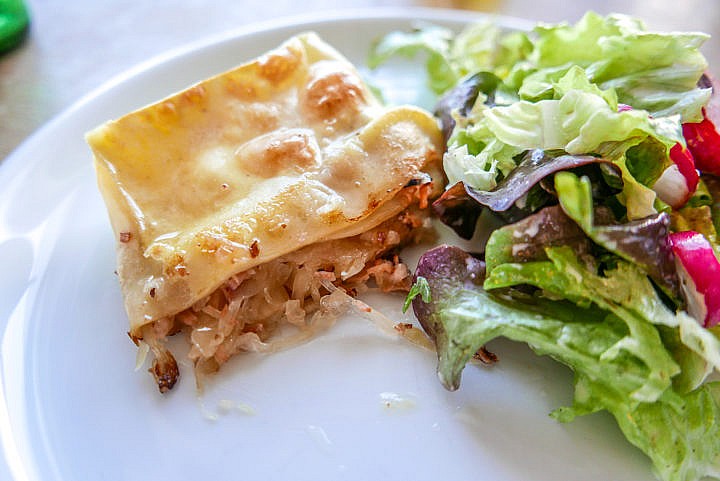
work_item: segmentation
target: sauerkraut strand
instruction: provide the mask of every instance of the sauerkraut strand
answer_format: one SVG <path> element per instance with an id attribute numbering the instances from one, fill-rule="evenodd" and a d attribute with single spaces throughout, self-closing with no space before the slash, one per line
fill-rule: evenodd
<path id="1" fill-rule="evenodd" d="M 224 284 L 208 296 L 174 316 L 154 322 L 143 329 L 142 337 L 154 359 L 151 371 L 162 393 L 169 390 L 180 375 L 175 360 L 164 344 L 165 337 L 179 330 L 186 331 L 190 346 L 188 358 L 192 361 L 199 387 L 203 376 L 215 372 L 231 357 L 241 352 L 269 353 L 289 348 L 308 341 L 333 325 L 351 307 L 389 334 L 395 335 L 399 333 L 418 345 L 424 345 L 411 329 L 398 329 L 391 320 L 354 297 L 372 282 L 382 291 L 407 291 L 411 284 L 411 271 L 399 260 L 398 251 L 402 246 L 419 241 L 430 232 L 426 213 L 413 207 L 367 232 L 349 238 L 337 239 L 311 245 L 230 277 Z M 427 188 L 412 185 L 407 195 L 415 195 L 421 200 L 427 196 Z"/>
<path id="2" fill-rule="evenodd" d="M 365 302 L 350 296 L 334 285 L 325 281 L 322 285 L 330 291 L 354 310 L 358 314 L 362 317 L 370 321 L 382 332 L 391 337 L 401 336 L 413 344 L 428 350 L 435 352 L 435 346 L 431 339 L 420 329 L 409 323 L 397 323 L 378 310 L 373 308 Z"/>

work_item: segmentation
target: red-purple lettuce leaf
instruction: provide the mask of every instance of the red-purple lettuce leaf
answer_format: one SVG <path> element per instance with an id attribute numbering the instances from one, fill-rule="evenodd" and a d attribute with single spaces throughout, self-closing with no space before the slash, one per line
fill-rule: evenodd
<path id="1" fill-rule="evenodd" d="M 583 167 L 595 164 L 605 165 L 611 172 L 614 168 L 613 164 L 603 159 L 592 156 L 581 156 L 567 155 L 539 150 L 531 150 L 526 153 L 516 168 L 491 191 L 480 191 L 460 182 L 449 188 L 442 196 L 433 203 L 433 210 L 440 219 L 464 239 L 471 239 L 476 223 L 483 209 L 487 208 L 497 213 L 508 222 L 513 222 L 522 218 L 553 201 L 554 197 L 545 193 L 553 188 L 551 183 L 540 183 L 543 179 L 559 171 Z M 603 184 L 603 192 L 609 189 L 602 180 L 598 179 L 597 185 Z"/>
<path id="2" fill-rule="evenodd" d="M 495 91 L 502 82 L 499 77 L 489 72 L 479 72 L 466 78 L 460 82 L 452 89 L 445 93 L 439 100 L 435 108 L 435 114 L 439 117 L 444 138 L 446 143 L 450 138 L 456 123 L 454 115 L 459 115 L 467 118 L 481 92 L 486 96 L 484 103 L 489 106 L 495 105 Z"/>
<path id="3" fill-rule="evenodd" d="M 545 248 L 549 246 L 569 246 L 582 259 L 592 262 L 591 249 L 591 241 L 579 226 L 563 212 L 559 205 L 547 207 L 517 222 L 502 227 L 494 231 L 489 238 L 485 251 L 485 258 L 488 272 L 498 265 L 510 262 L 524 262 L 546 260 Z"/>
<path id="4" fill-rule="evenodd" d="M 667 239 L 670 231 L 670 216 L 663 212 L 639 219 L 622 223 L 615 222 L 612 216 L 594 207 L 590 180 L 584 177 L 580 178 L 570 172 L 562 172 L 555 176 L 555 186 L 561 208 L 595 243 L 624 259 L 633 262 L 651 277 L 675 301 L 681 299 L 677 275 L 672 253 Z"/>

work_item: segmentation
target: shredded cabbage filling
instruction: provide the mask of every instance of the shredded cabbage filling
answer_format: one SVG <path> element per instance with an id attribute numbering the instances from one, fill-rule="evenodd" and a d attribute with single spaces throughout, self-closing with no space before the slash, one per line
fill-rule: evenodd
<path id="1" fill-rule="evenodd" d="M 165 344 L 166 337 L 185 330 L 190 344 L 188 356 L 193 363 L 197 382 L 201 381 L 203 375 L 215 372 L 234 355 L 243 352 L 273 352 L 305 342 L 330 326 L 353 305 L 354 297 L 367 289 L 371 283 L 384 292 L 410 290 L 412 273 L 397 257 L 400 247 L 421 241 L 432 233 L 426 211 L 414 207 L 360 235 L 313 244 L 230 277 L 222 286 L 184 311 L 143 326 L 142 337 L 132 339 L 137 343 L 141 340 L 149 346 L 149 352 L 154 357 L 150 370 L 161 392 L 170 391 L 180 375 L 177 362 Z"/>

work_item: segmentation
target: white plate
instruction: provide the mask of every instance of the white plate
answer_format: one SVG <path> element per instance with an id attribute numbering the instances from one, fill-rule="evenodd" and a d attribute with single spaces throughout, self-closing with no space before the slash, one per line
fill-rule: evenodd
<path id="1" fill-rule="evenodd" d="M 269 357 L 243 356 L 225 367 L 200 399 L 196 396 L 191 370 L 185 363 L 180 385 L 162 397 L 147 372 L 134 372 L 135 348 L 125 334 L 127 327 L 116 278 L 113 239 L 82 134 L 94 126 L 249 59 L 301 31 L 314 29 L 358 65 L 363 65 L 371 42 L 389 30 L 408 29 L 416 18 L 457 27 L 474 18 L 466 12 L 407 10 L 351 12 L 322 19 L 298 19 L 232 32 L 152 60 L 113 81 L 46 126 L 5 161 L 0 171 L 0 328 L 2 335 L 2 367 L 0 389 L 0 431 L 6 466 L 0 468 L 19 481 L 175 479 L 344 480 L 445 479 L 631 481 L 652 480 L 649 461 L 625 441 L 609 415 L 593 415 L 564 426 L 547 417 L 551 409 L 571 403 L 571 373 L 547 359 L 537 357 L 521 346 L 499 341 L 491 345 L 502 361 L 492 369 L 468 366 L 459 392 L 446 392 L 435 377 L 435 355 L 384 335 L 362 318 L 347 316 L 328 333 L 305 345 Z M 388 90 L 391 100 L 427 101 L 416 73 L 407 63 L 395 63 L 371 78 Z M 401 296 L 374 300 L 388 314 L 400 321 Z M 521 23 L 503 19 L 509 27 L 523 27 Z"/>

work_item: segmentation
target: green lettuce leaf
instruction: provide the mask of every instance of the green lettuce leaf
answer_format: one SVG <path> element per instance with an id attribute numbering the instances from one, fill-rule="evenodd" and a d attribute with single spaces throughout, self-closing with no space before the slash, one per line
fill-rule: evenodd
<path id="1" fill-rule="evenodd" d="M 544 249 L 549 246 L 569 246 L 578 257 L 584 259 L 592 258 L 590 241 L 581 228 L 569 217 L 564 213 L 560 206 L 555 205 L 544 208 L 536 213 L 518 221 L 501 227 L 493 231 L 486 244 L 485 251 L 486 270 L 490 273 L 499 265 L 510 263 L 522 263 L 532 261 L 543 261 L 548 260 Z"/>
<path id="2" fill-rule="evenodd" d="M 615 165 L 621 170 L 623 183 L 622 192 L 618 195 L 618 199 L 622 205 L 626 208 L 626 215 L 629 220 L 641 219 L 653 214 L 662 209 L 656 208 L 658 201 L 656 194 L 651 188 L 638 181 L 633 175 L 627 165 L 627 160 L 624 156 L 614 161 Z M 652 163 L 666 162 L 656 160 Z"/>
<path id="3" fill-rule="evenodd" d="M 442 382 L 450 389 L 458 388 L 462 369 L 477 350 L 492 339 L 501 336 L 528 343 L 538 353 L 550 355 L 606 384 L 615 397 L 636 403 L 656 401 L 670 385 L 670 380 L 680 369 L 663 347 L 659 334 L 653 326 L 634 318 L 626 322 L 611 314 L 591 309 L 591 303 L 578 302 L 573 305 L 534 297 L 521 303 L 517 299 L 494 295 L 475 282 L 482 282 L 482 272 L 470 272 L 465 280 L 434 268 L 431 273 L 419 265 L 418 270 L 430 285 L 432 312 L 429 317 L 415 310 L 423 325 L 437 322 L 439 327 L 427 330 L 434 333 L 439 359 L 438 373 Z M 575 282 L 573 278 L 555 275 L 550 262 L 532 262 L 522 265 L 536 267 L 538 276 L 548 276 L 559 290 Z M 485 283 L 492 280 L 493 274 L 508 264 L 496 268 Z M 446 264 L 442 269 L 453 269 Z M 542 269 L 546 264 L 550 269 Z"/>
<path id="4" fill-rule="evenodd" d="M 697 481 L 706 475 L 720 479 L 720 383 L 698 384 L 706 372 L 706 361 L 696 352 L 718 352 L 717 344 L 708 349 L 695 345 L 688 362 L 676 363 L 672 357 L 688 351 L 683 330 L 703 329 L 688 316 L 678 316 L 665 308 L 654 293 L 645 276 L 631 264 L 620 260 L 616 269 L 602 276 L 592 273 L 576 259 L 570 248 L 547 248 L 548 261 L 502 264 L 493 268 L 486 279 L 483 263 L 456 248 L 441 246 L 425 253 L 419 262 L 418 274 L 426 278 L 431 294 L 429 303 L 416 298 L 412 305 L 419 320 L 436 341 L 438 352 L 438 375 L 447 388 L 457 389 L 465 363 L 486 343 L 499 336 L 526 343 L 538 354 L 550 356 L 571 368 L 575 374 L 574 404 L 555 410 L 551 415 L 565 423 L 577 417 L 606 409 L 612 414 L 628 440 L 648 455 L 659 478 L 665 481 Z M 511 291 L 518 284 L 539 286 L 541 290 L 534 293 Z M 680 373 L 680 366 L 694 372 Z"/>
<path id="5" fill-rule="evenodd" d="M 630 111 L 618 112 L 603 95 L 580 88 L 565 90 L 558 100 L 544 100 L 537 102 L 520 101 L 509 106 L 500 106 L 484 110 L 483 115 L 479 122 L 482 126 L 467 129 L 471 136 L 490 134 L 505 144 L 510 145 L 521 151 L 535 148 L 546 150 L 562 150 L 574 155 L 594 153 L 610 159 L 617 158 L 631 147 L 637 145 L 648 137 L 658 135 L 645 113 L 640 111 Z M 567 75 L 575 76 L 571 70 Z M 487 139 L 486 144 L 492 139 Z"/>
<path id="6" fill-rule="evenodd" d="M 720 340 L 709 330 L 702 327 L 693 318 L 683 311 L 673 312 L 665 306 L 645 274 L 637 265 L 623 261 L 618 261 L 615 269 L 606 271 L 601 275 L 591 272 L 576 257 L 572 250 L 566 247 L 547 247 L 546 254 L 551 261 L 519 264 L 510 263 L 497 266 L 489 274 L 483 285 L 487 290 L 525 284 L 539 287 L 555 298 L 566 299 L 583 306 L 595 305 L 616 315 L 627 322 L 630 329 L 641 324 L 664 326 L 678 329 L 681 342 L 697 355 L 702 357 L 708 367 L 706 375 L 713 369 L 720 371 Z"/>
<path id="7" fill-rule="evenodd" d="M 532 43 L 526 32 L 505 32 L 495 24 L 490 22 L 483 22 L 469 25 L 456 36 L 451 44 L 450 58 L 457 71 L 464 75 L 481 71 L 489 71 L 501 78 L 505 78 L 514 65 L 523 60 L 530 54 L 533 48 Z"/>
<path id="8" fill-rule="evenodd" d="M 580 375 L 576 382 L 576 392 L 582 392 L 582 398 L 575 397 L 576 406 L 556 410 L 552 415 L 557 419 L 564 422 L 570 421 L 576 416 L 598 409 L 605 409 L 612 414 L 628 441 L 640 449 L 652 460 L 654 470 L 659 479 L 670 481 L 687 481 L 703 479 L 708 476 L 720 480 L 720 383 L 708 383 L 691 392 L 682 395 L 668 390 L 666 397 L 653 403 L 642 403 L 632 406 L 616 400 L 605 391 L 605 386 Z"/>
<path id="9" fill-rule="evenodd" d="M 450 182 L 462 181 L 478 190 L 490 190 L 497 185 L 496 175 L 507 176 L 514 168 L 519 155 L 529 149 L 560 150 L 574 155 L 587 154 L 599 156 L 614 162 L 622 172 L 623 192 L 619 198 L 626 207 L 629 220 L 642 218 L 655 213 L 656 195 L 649 187 L 669 164 L 669 149 L 683 138 L 676 118 L 653 119 L 643 110 L 618 111 L 616 98 L 612 91 L 603 91 L 588 81 L 581 68 L 573 67 L 552 88 L 558 98 L 536 102 L 520 101 L 510 105 L 474 110 L 466 128 L 458 130 L 451 141 L 444 163 Z M 656 166 L 651 173 L 646 173 L 628 161 L 626 155 L 631 152 L 631 160 L 639 158 L 643 161 L 634 164 Z M 474 145 L 484 146 L 476 155 L 471 154 L 460 139 L 472 139 Z M 648 184 L 642 184 L 633 174 L 637 175 Z"/>
<path id="10" fill-rule="evenodd" d="M 710 37 L 700 33 L 663 33 L 647 31 L 642 21 L 623 15 L 610 15 L 606 17 L 590 12 L 574 25 L 563 24 L 537 27 L 535 47 L 527 62 L 534 67 L 529 73 L 527 63 L 516 67 L 526 75 L 521 76 L 522 84 L 516 85 L 522 98 L 540 99 L 550 92 L 554 82 L 573 66 L 584 67 L 590 80 L 602 89 L 614 89 L 620 102 L 649 112 L 655 117 L 680 115 L 684 121 L 698 121 L 702 118 L 701 109 L 709 100 L 710 90 L 697 88 L 697 81 L 707 67 L 707 61 L 698 49 Z"/>
<path id="11" fill-rule="evenodd" d="M 488 290 L 525 284 L 537 287 L 553 298 L 566 299 L 580 306 L 587 308 L 594 304 L 611 313 L 627 324 L 630 335 L 617 342 L 605 356 L 629 354 L 653 367 L 654 371 L 649 374 L 642 388 L 630 394 L 630 398 L 650 402 L 655 401 L 669 385 L 671 378 L 681 371 L 663 346 L 659 333 L 649 320 L 654 316 L 673 316 L 657 297 L 651 284 L 643 272 L 632 264 L 619 261 L 616 268 L 602 276 L 592 273 L 578 260 L 572 250 L 566 247 L 547 247 L 546 251 L 549 261 L 542 262 L 512 263 L 499 265 L 490 272 L 483 286 Z"/>
<path id="12" fill-rule="evenodd" d="M 622 404 L 609 409 L 614 416 L 627 439 L 643 451 L 651 458 L 657 475 L 663 480 L 697 480 L 707 476 L 720 479 L 720 382 L 704 384 L 698 389 L 683 396 L 675 403 L 661 401 L 656 403 L 639 405 L 633 410 Z"/>
<path id="13" fill-rule="evenodd" d="M 575 24 L 538 25 L 533 32 L 506 32 L 489 22 L 471 25 L 457 35 L 448 29 L 426 24 L 411 32 L 393 32 L 376 43 L 367 64 L 374 69 L 394 55 L 413 56 L 422 51 L 427 54 L 427 71 L 431 87 L 438 93 L 444 92 L 465 76 L 480 71 L 489 71 L 501 78 L 524 99 L 534 101 L 553 98 L 553 84 L 575 66 L 582 66 L 590 80 L 604 90 L 614 89 L 620 102 L 648 111 L 655 117 L 680 115 L 684 121 L 700 121 L 701 107 L 709 100 L 710 90 L 697 88 L 697 81 L 707 67 L 707 61 L 698 49 L 709 37 L 701 33 L 664 33 L 648 31 L 641 21 L 625 15 L 611 15 L 604 17 L 590 11 Z"/>
<path id="14" fill-rule="evenodd" d="M 563 210 L 595 243 L 638 266 L 654 279 L 663 290 L 676 301 L 681 299 L 680 289 L 673 257 L 667 238 L 670 231 L 670 216 L 665 213 L 655 214 L 642 219 L 620 223 L 611 222 L 614 219 L 603 219 L 604 225 L 599 225 L 595 220 L 595 212 L 606 212 L 594 206 L 590 181 L 587 177 L 579 178 L 571 172 L 565 171 L 555 175 L 554 183 L 559 202 Z"/>
<path id="15" fill-rule="evenodd" d="M 525 58 L 532 50 L 532 44 L 525 32 L 504 32 L 495 24 L 486 22 L 470 25 L 456 36 L 451 30 L 433 25 L 422 25 L 410 32 L 392 32 L 373 44 L 367 63 L 370 68 L 376 68 L 395 56 L 413 57 L 421 53 L 426 54 L 426 68 L 429 86 L 435 93 L 440 94 L 451 88 L 464 76 L 481 71 L 492 72 L 503 78 L 515 64 Z"/>
<path id="16" fill-rule="evenodd" d="M 455 35 L 450 29 L 432 25 L 423 25 L 410 32 L 392 32 L 382 38 L 373 45 L 367 61 L 368 66 L 373 69 L 388 61 L 391 57 L 398 56 L 413 57 L 423 52 L 426 56 L 426 68 L 428 75 L 428 82 L 431 89 L 438 93 L 448 89 L 455 85 L 461 76 L 457 66 L 453 64 L 450 58 L 451 44 Z"/>

